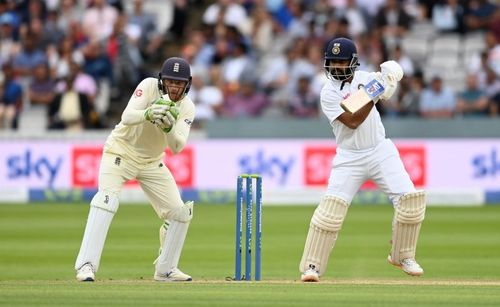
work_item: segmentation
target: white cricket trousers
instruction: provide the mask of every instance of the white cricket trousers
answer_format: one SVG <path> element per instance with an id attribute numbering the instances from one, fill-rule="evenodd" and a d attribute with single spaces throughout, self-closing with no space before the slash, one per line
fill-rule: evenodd
<path id="1" fill-rule="evenodd" d="M 330 175 L 326 194 L 339 197 L 350 203 L 362 184 L 369 179 L 373 180 L 378 186 L 389 198 L 393 204 L 396 204 L 400 196 L 416 189 L 404 167 L 396 147 L 390 139 L 386 139 L 373 148 L 361 151 L 351 151 L 337 148 L 337 153 L 333 160 L 333 166 Z"/>
<path id="2" fill-rule="evenodd" d="M 171 173 L 161 160 L 146 164 L 141 164 L 115 154 L 104 153 L 101 162 L 99 178 L 99 190 L 92 200 L 84 235 L 81 246 L 75 265 L 77 270 L 86 263 L 91 263 L 96 271 L 98 270 L 101 256 L 108 231 L 114 215 L 118 208 L 118 196 L 124 184 L 131 179 L 137 179 L 157 214 L 162 220 L 166 220 L 176 213 L 183 204 L 177 185 Z"/>
<path id="3" fill-rule="evenodd" d="M 169 218 L 171 212 L 175 212 L 179 207 L 184 206 L 177 185 L 170 171 L 162 160 L 146 164 L 140 164 L 124 157 L 120 157 L 116 155 L 107 153 L 103 153 L 100 170 L 99 179 L 99 190 L 107 191 L 118 196 L 123 186 L 127 181 L 136 178 L 142 189 L 159 217 L 164 220 Z"/>

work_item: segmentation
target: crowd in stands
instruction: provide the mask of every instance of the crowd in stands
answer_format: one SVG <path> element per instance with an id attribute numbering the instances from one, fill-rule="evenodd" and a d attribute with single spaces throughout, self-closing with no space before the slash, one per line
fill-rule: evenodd
<path id="1" fill-rule="evenodd" d="M 163 60 L 170 56 L 182 56 L 192 64 L 193 83 L 189 94 L 197 106 L 197 127 L 202 127 L 205 122 L 219 118 L 264 117 L 320 118 L 319 93 L 326 79 L 323 69 L 324 45 L 334 37 L 349 37 L 356 41 L 362 70 L 377 71 L 384 60 L 393 59 L 400 63 L 406 75 L 391 101 L 376 105 L 384 117 L 450 118 L 455 117 L 498 117 L 500 105 L 500 10 L 493 0 L 444 0 L 440 1 L 416 0 L 239 0 L 196 1 L 191 0 L 0 0 L 0 64 L 2 69 L 0 87 L 0 129 L 15 129 L 27 122 L 38 120 L 48 129 L 73 129 L 108 128 L 117 123 L 120 115 L 136 85 L 143 77 L 156 76 Z"/>

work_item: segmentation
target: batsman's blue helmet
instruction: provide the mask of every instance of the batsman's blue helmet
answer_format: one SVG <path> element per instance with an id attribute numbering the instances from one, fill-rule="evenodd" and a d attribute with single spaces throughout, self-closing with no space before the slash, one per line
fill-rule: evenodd
<path id="1" fill-rule="evenodd" d="M 189 91 L 191 85 L 192 79 L 190 66 L 188 62 L 184 59 L 179 57 L 171 57 L 166 60 L 163 64 L 161 70 L 159 74 L 158 84 L 159 88 L 165 95 L 166 89 L 164 88 L 162 80 L 167 79 L 186 81 L 187 83 L 184 89 L 183 96 L 185 96 Z"/>
<path id="2" fill-rule="evenodd" d="M 336 38 L 330 41 L 326 47 L 324 56 L 325 60 L 324 65 L 325 73 L 329 79 L 334 79 L 339 81 L 343 81 L 348 79 L 353 76 L 356 69 L 359 65 L 358 58 L 357 49 L 353 41 L 349 39 L 341 37 L 342 38 Z M 335 65 L 334 61 L 342 61 L 349 61 L 348 66 L 343 66 Z"/>

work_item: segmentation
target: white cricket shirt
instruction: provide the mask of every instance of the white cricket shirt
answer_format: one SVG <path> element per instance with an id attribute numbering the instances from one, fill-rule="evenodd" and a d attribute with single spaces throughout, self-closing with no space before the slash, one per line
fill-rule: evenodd
<path id="1" fill-rule="evenodd" d="M 168 133 L 164 133 L 159 127 L 143 118 L 143 113 L 137 111 L 146 109 L 157 99 L 161 96 L 158 86 L 158 80 L 155 78 L 146 78 L 137 86 L 129 101 L 122 117 L 122 121 L 115 127 L 107 139 L 104 148 L 104 152 L 125 155 L 131 159 L 139 163 L 150 163 L 161 159 L 164 155 L 164 151 L 168 147 L 174 152 L 179 152 L 186 143 L 195 113 L 195 106 L 191 99 L 187 96 L 176 103 L 179 108 L 179 116 L 172 130 Z M 137 123 L 133 124 L 125 124 L 123 119 L 126 112 L 133 113 L 137 119 Z M 163 95 L 166 100 L 170 100 L 167 95 Z"/>
<path id="2" fill-rule="evenodd" d="M 373 107 L 366 119 L 359 125 L 357 129 L 352 129 L 335 119 L 345 112 L 340 105 L 341 102 L 375 77 L 375 73 L 371 73 L 363 71 L 356 71 L 351 83 L 345 82 L 341 90 L 342 81 L 328 80 L 323 87 L 321 91 L 321 106 L 324 113 L 332 126 L 337 145 L 341 149 L 351 151 L 363 151 L 374 147 L 385 139 L 385 129 L 382 123 L 379 112 Z"/>

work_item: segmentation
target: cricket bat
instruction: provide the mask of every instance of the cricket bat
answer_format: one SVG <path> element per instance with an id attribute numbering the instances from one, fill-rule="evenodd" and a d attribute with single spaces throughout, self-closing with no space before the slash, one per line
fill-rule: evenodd
<path id="1" fill-rule="evenodd" d="M 368 103 L 383 93 L 385 89 L 382 83 L 374 79 L 373 80 L 341 102 L 341 107 L 347 112 L 351 113 L 351 114 L 356 112 Z"/>

